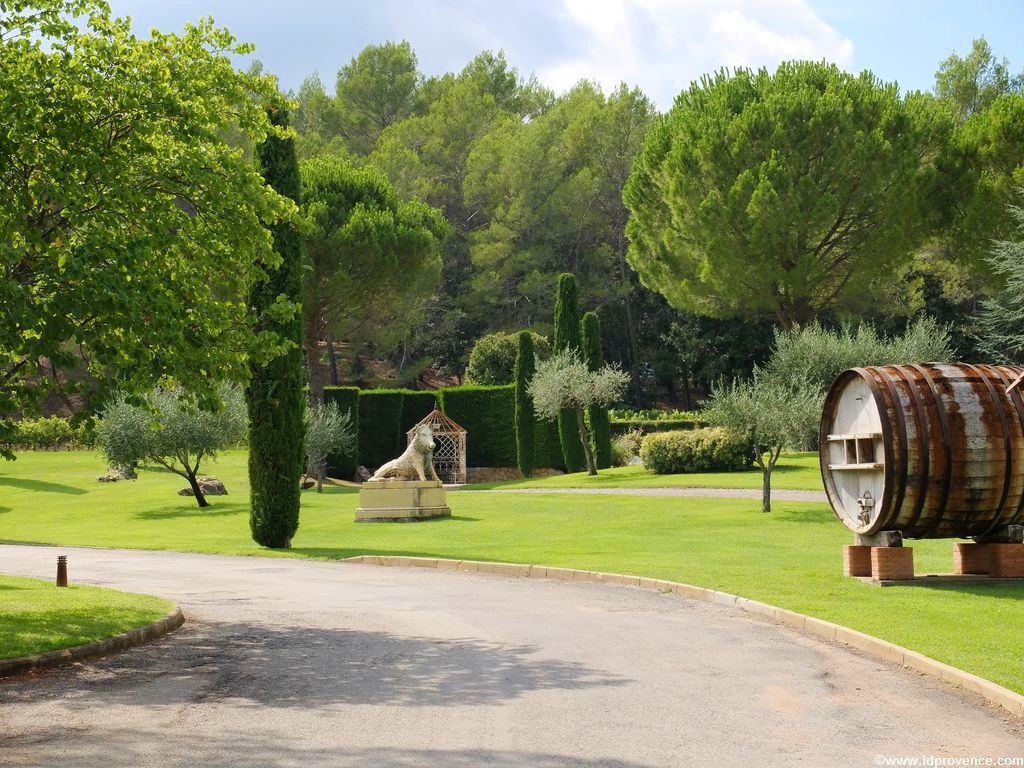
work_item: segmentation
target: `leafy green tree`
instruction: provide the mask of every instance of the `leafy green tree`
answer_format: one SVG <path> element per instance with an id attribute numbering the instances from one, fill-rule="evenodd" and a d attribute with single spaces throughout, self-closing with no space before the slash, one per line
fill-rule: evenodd
<path id="1" fill-rule="evenodd" d="M 578 445 L 585 457 L 585 465 L 590 475 L 597 475 L 597 466 L 591 446 L 591 440 L 586 424 L 585 411 L 592 406 L 608 406 L 620 399 L 629 381 L 629 375 L 609 365 L 593 372 L 580 358 L 579 350 L 563 350 L 553 354 L 548 360 L 540 362 L 528 388 L 536 413 L 549 421 L 558 418 L 567 410 L 575 417 Z"/>
<path id="2" fill-rule="evenodd" d="M 661 350 L 655 361 L 660 367 L 681 380 L 683 409 L 689 410 L 694 407 L 691 387 L 710 393 L 717 382 L 750 378 L 755 365 L 762 364 L 771 353 L 774 336 L 775 324 L 768 320 L 753 321 L 742 318 L 721 319 L 680 312 L 673 315 L 666 330 L 660 334 Z"/>
<path id="3" fill-rule="evenodd" d="M 935 92 L 938 97 L 950 102 L 955 106 L 959 119 L 963 122 L 972 115 L 987 110 L 999 96 L 1010 93 L 1021 94 L 1024 90 L 1024 72 L 1012 74 L 1007 58 L 997 60 L 985 38 L 973 39 L 970 52 L 962 58 L 954 52 L 940 66 L 935 76 Z"/>
<path id="4" fill-rule="evenodd" d="M 611 426 L 607 408 L 595 403 L 587 408 L 587 422 L 589 426 L 594 460 L 598 468 L 607 468 L 611 466 Z M 590 371 L 599 371 L 605 366 L 602 345 L 600 316 L 593 312 L 586 312 L 581 319 L 581 339 L 583 358 Z"/>
<path id="5" fill-rule="evenodd" d="M 472 348 L 465 376 L 467 383 L 486 385 L 502 385 L 511 383 L 516 380 L 514 369 L 521 345 L 520 338 L 522 333 L 529 333 L 532 339 L 531 354 L 540 359 L 546 359 L 550 354 L 550 346 L 547 338 L 531 331 L 524 331 L 517 333 L 498 332 L 482 336 Z"/>
<path id="6" fill-rule="evenodd" d="M 646 131 L 654 119 L 654 106 L 639 90 L 620 87 L 607 97 L 594 84 L 582 82 L 528 122 L 511 118 L 501 122 L 479 141 L 468 161 L 465 186 L 467 203 L 484 213 L 485 225 L 471 233 L 473 303 L 483 312 L 505 325 L 525 325 L 551 310 L 554 299 L 552 276 L 565 270 L 577 274 L 582 302 L 601 311 L 606 319 L 615 314 L 613 347 L 633 376 L 635 391 L 638 398 L 640 352 L 637 343 L 637 294 L 640 289 L 626 260 L 627 243 L 624 230 L 628 215 L 621 194 Z"/>
<path id="7" fill-rule="evenodd" d="M 405 336 L 422 315 L 423 303 L 436 289 L 441 267 L 440 246 L 448 230 L 440 212 L 419 201 L 400 201 L 384 176 L 373 168 L 356 169 L 343 158 L 322 156 L 302 162 L 302 210 L 305 220 L 305 250 L 309 267 L 305 274 L 304 328 L 303 337 L 312 401 L 320 403 L 324 384 L 319 349 L 320 341 L 344 340 L 354 344 L 391 346 Z"/>
<path id="8" fill-rule="evenodd" d="M 536 372 L 535 339 L 536 335 L 525 329 L 517 335 L 517 351 L 514 370 L 515 394 L 515 420 L 517 464 L 524 477 L 529 477 L 533 470 L 535 459 L 535 414 L 528 388 Z"/>
<path id="9" fill-rule="evenodd" d="M 120 395 L 104 410 L 96 428 L 97 443 L 104 458 L 111 467 L 132 467 L 144 463 L 156 464 L 186 479 L 200 508 L 209 506 L 198 480 L 201 464 L 206 459 L 214 459 L 218 452 L 234 445 L 244 438 L 246 427 L 245 404 L 241 393 L 236 387 L 223 385 L 219 389 L 220 404 L 213 410 L 198 409 L 195 399 L 179 389 L 158 389 L 147 394 L 140 405 Z"/>
<path id="10" fill-rule="evenodd" d="M 416 91 L 421 79 L 417 66 L 417 58 L 408 42 L 369 45 L 339 71 L 337 79 L 337 98 L 344 134 L 352 151 L 364 155 L 371 153 L 379 136 L 385 129 L 411 114 L 415 103 Z"/>
<path id="11" fill-rule="evenodd" d="M 487 224 L 486 211 L 466 200 L 465 185 L 469 156 L 496 125 L 507 119 L 520 122 L 543 109 L 551 95 L 532 81 L 522 81 L 501 55 L 485 52 L 476 57 L 459 75 L 449 75 L 429 81 L 422 89 L 416 114 L 389 127 L 382 133 L 368 162 L 385 173 L 401 197 L 421 199 L 442 210 L 451 231 L 442 248 L 443 269 L 436 299 L 427 304 L 423 323 L 414 331 L 410 342 L 415 354 L 426 354 L 441 371 L 453 375 L 463 372 L 471 343 L 490 329 L 534 325 L 528 321 L 520 323 L 499 323 L 468 285 L 474 270 L 470 258 L 470 239 L 474 231 Z M 506 286 L 492 285 L 494 291 L 506 290 Z"/>
<path id="12" fill-rule="evenodd" d="M 344 131 L 341 114 L 337 101 L 326 93 L 325 87 L 318 74 L 314 73 L 303 81 L 297 94 L 290 94 L 296 105 L 293 115 L 293 126 L 296 132 L 296 150 L 300 160 L 323 154 L 333 154 L 346 156 L 348 152 L 343 136 Z"/>
<path id="13" fill-rule="evenodd" d="M 154 31 L 149 39 L 135 38 L 127 21 L 112 19 L 107 5 L 97 0 L 37 0 L 4 4 L 0 14 L 0 82 L 0 108 L 4 116 L 0 140 L 0 394 L 0 445 L 6 444 L 13 411 L 31 411 L 66 371 L 87 368 L 93 401 L 100 402 L 116 390 L 144 393 L 159 383 L 180 382 L 203 401 L 216 401 L 218 380 L 245 380 L 250 358 L 265 360 L 282 348 L 270 329 L 253 328 L 243 296 L 271 257 L 271 238 L 262 223 L 287 214 L 292 204 L 266 186 L 255 168 L 222 137 L 238 136 L 254 144 L 273 130 L 259 103 L 275 97 L 271 80 L 237 72 L 228 56 L 252 50 L 205 20 L 176 35 Z M 282 301 L 275 311 L 286 313 L 296 308 Z"/>
<path id="14" fill-rule="evenodd" d="M 569 273 L 564 273 L 558 276 L 554 321 L 554 352 L 578 354 L 581 348 L 580 321 L 577 286 L 575 276 Z M 558 429 L 566 468 L 568 472 L 578 471 L 583 466 L 585 457 L 580 445 L 575 413 L 573 407 L 564 406 L 562 412 L 558 414 Z M 586 447 L 589 460 L 589 442 Z"/>
<path id="15" fill-rule="evenodd" d="M 306 410 L 305 437 L 306 475 L 315 478 L 317 492 L 322 493 L 323 482 L 327 472 L 328 458 L 333 454 L 350 454 L 355 446 L 356 436 L 350 412 L 342 413 L 336 402 L 311 402 Z"/>
<path id="16" fill-rule="evenodd" d="M 631 215 L 627 228 L 631 244 L 628 258 L 646 285 L 662 293 L 676 308 L 717 317 L 769 314 L 787 329 L 859 300 L 874 283 L 897 272 L 928 235 L 921 196 L 931 154 L 946 141 L 949 124 L 929 105 L 929 97 L 915 94 L 901 100 L 896 84 L 883 84 L 868 72 L 855 77 L 825 63 L 788 62 L 772 72 L 741 69 L 704 78 L 679 95 L 673 108 L 649 133 L 624 193 Z"/>
<path id="17" fill-rule="evenodd" d="M 289 344 L 288 351 L 263 365 L 254 364 L 246 393 L 249 418 L 249 475 L 251 490 L 250 526 L 253 538 L 260 545 L 272 548 L 288 548 L 298 527 L 300 499 L 298 481 L 304 465 L 304 405 L 302 358 L 302 319 L 299 312 L 281 313 L 275 310 L 282 296 L 295 307 L 301 307 L 303 262 L 301 236 L 295 219 L 278 223 L 271 229 L 276 260 L 268 263 L 268 278 L 253 285 L 248 302 L 261 329 L 269 329 Z M 258 159 L 268 186 L 297 203 L 300 199 L 300 179 L 293 138 L 275 134 L 267 138 L 258 148 Z M 268 113 L 273 124 L 282 128 L 288 128 L 288 114 L 284 106 L 268 106 Z"/>
<path id="18" fill-rule="evenodd" d="M 979 320 L 982 350 L 992 361 L 1024 364 L 1024 208 L 1016 206 L 1010 208 L 1011 219 L 1016 223 L 1018 235 L 1017 240 L 997 242 L 989 258 L 993 271 L 1007 281 L 1005 289 L 984 303 Z"/>
<path id="19" fill-rule="evenodd" d="M 985 260 L 990 252 L 992 241 L 1006 239 L 1014 235 L 1014 219 L 1005 215 L 1007 208 L 1014 203 L 1024 182 L 1024 95 L 1018 93 L 999 96 L 983 111 L 973 114 L 956 134 L 954 141 L 957 161 L 964 164 L 969 186 L 965 189 L 960 188 L 951 217 L 953 221 L 951 244 L 955 256 L 964 253 L 960 260 L 968 269 L 992 280 Z"/>

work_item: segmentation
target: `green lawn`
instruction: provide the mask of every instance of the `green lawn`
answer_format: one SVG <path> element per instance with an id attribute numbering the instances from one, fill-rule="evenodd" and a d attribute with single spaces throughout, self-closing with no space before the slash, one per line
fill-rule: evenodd
<path id="1" fill-rule="evenodd" d="M 173 609 L 173 603 L 159 598 L 93 587 L 73 585 L 67 588 L 58 588 L 51 582 L 32 579 L 0 576 L 0 659 L 7 659 L 70 647 L 113 636 L 148 624 L 160 618 Z"/>
<path id="2" fill-rule="evenodd" d="M 689 487 L 759 489 L 762 485 L 762 474 L 756 467 L 748 471 L 669 475 L 658 475 L 639 466 L 604 469 L 595 477 L 583 472 L 548 477 L 499 483 L 474 484 L 466 487 L 473 489 L 527 488 L 639 488 Z M 808 490 L 823 491 L 817 452 L 784 454 L 772 474 L 772 487 L 781 490 Z"/>
<path id="3" fill-rule="evenodd" d="M 826 619 L 885 638 L 1024 693 L 1023 585 L 873 587 L 842 576 L 842 547 L 851 537 L 825 504 L 777 502 L 771 515 L 758 512 L 759 501 L 548 494 L 527 495 L 460 491 L 449 495 L 454 518 L 413 524 L 354 524 L 355 491 L 333 488 L 323 494 L 304 492 L 301 525 L 291 551 L 275 555 L 335 558 L 374 553 L 534 563 L 645 575 L 720 589 Z M 0 464 L 0 540 L 246 554 L 271 554 L 251 543 L 248 529 L 244 453 L 232 451 L 208 471 L 224 480 L 232 496 L 211 498 L 212 508 L 199 510 L 192 500 L 173 495 L 184 482 L 167 472 L 142 472 L 138 481 L 101 485 L 93 479 L 103 468 L 98 457 L 88 453 L 25 453 L 14 464 Z M 952 546 L 949 541 L 913 542 L 918 571 L 950 571 Z"/>

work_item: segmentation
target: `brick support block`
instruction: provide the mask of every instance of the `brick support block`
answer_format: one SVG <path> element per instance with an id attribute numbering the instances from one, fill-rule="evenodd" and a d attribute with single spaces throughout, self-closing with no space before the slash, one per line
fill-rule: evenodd
<path id="1" fill-rule="evenodd" d="M 1024 578 L 1024 544 L 991 543 L 987 545 L 991 551 L 991 576 L 999 578 Z"/>
<path id="2" fill-rule="evenodd" d="M 843 552 L 844 575 L 856 577 L 870 577 L 872 572 L 871 547 L 862 545 L 845 545 Z"/>
<path id="3" fill-rule="evenodd" d="M 958 542 L 954 544 L 954 573 L 958 575 L 979 574 L 989 574 L 991 570 L 991 557 L 992 553 L 990 544 L 982 544 Z"/>
<path id="4" fill-rule="evenodd" d="M 914 577 L 913 556 L 913 549 L 909 547 L 871 547 L 871 577 L 876 580 L 909 580 Z"/>

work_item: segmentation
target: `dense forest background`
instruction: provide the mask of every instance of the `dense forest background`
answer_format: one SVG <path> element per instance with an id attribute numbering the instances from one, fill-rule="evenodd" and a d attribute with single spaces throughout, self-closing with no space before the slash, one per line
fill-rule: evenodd
<path id="1" fill-rule="evenodd" d="M 472 346 L 484 335 L 529 328 L 546 337 L 551 333 L 557 274 L 571 271 L 578 279 L 581 307 L 599 312 L 604 330 L 604 356 L 631 373 L 630 402 L 640 407 L 661 403 L 688 408 L 717 381 L 744 376 L 768 355 L 779 319 L 755 303 L 711 314 L 680 311 L 641 283 L 629 261 L 623 190 L 649 130 L 665 118 L 640 90 L 623 85 L 608 95 L 587 80 L 558 96 L 533 77 L 523 77 L 500 52 L 482 51 L 459 72 L 425 78 L 408 43 L 371 45 L 341 67 L 332 83 L 312 73 L 291 96 L 299 156 L 305 165 L 329 159 L 361 174 L 362 185 L 389 185 L 398 205 L 420 203 L 439 212 L 448 227 L 431 226 L 439 242 L 440 269 L 432 271 L 422 252 L 396 250 L 369 269 L 358 269 L 359 252 L 323 267 L 327 298 L 344 290 L 329 288 L 333 273 L 358 282 L 351 290 L 373 295 L 374 307 L 355 295 L 308 310 L 307 353 L 326 384 L 429 386 L 463 379 Z M 1014 237 L 1017 225 L 1008 210 L 1024 177 L 1024 101 L 1021 78 L 980 39 L 963 58 L 955 54 L 937 65 L 934 93 L 899 95 L 932 115 L 929 139 L 918 148 L 927 182 L 921 185 L 919 228 L 908 253 L 892 255 L 893 263 L 877 265 L 877 281 L 866 280 L 861 292 L 813 313 L 809 320 L 829 326 L 870 323 L 882 333 L 900 333 L 912 319 L 928 315 L 948 327 L 960 358 L 974 360 L 985 357 L 981 307 L 1004 292 L 1009 276 L 992 263 L 993 241 Z M 322 228 L 308 235 L 307 252 L 331 244 L 332 232 Z M 315 219 L 315 198 L 305 203 Z"/>

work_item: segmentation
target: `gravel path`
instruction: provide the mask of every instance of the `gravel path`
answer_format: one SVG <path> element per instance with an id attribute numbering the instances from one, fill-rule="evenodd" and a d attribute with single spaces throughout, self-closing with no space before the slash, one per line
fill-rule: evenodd
<path id="1" fill-rule="evenodd" d="M 592 495 L 646 496 L 665 497 L 700 497 L 746 499 L 762 499 L 762 491 L 758 489 L 691 488 L 671 488 L 496 488 L 485 492 L 546 494 L 557 493 Z M 795 490 L 772 490 L 772 499 L 778 501 L 827 502 L 826 494 L 821 491 Z M 479 492 L 471 489 L 466 492 Z"/>
<path id="2" fill-rule="evenodd" d="M 620 586 L 524 580 L 476 574 L 283 559 L 0 545 L 0 571 L 51 578 L 57 553 L 68 554 L 71 580 L 165 595 L 180 604 L 189 620 L 181 629 L 154 643 L 108 659 L 0 682 L 0 765 L 78 768 L 133 766 L 334 766 L 471 768 L 477 766 L 549 768 L 689 766 L 871 766 L 876 755 L 1009 756 L 1024 754 L 1020 725 L 974 697 L 935 681 L 715 605 Z"/>

